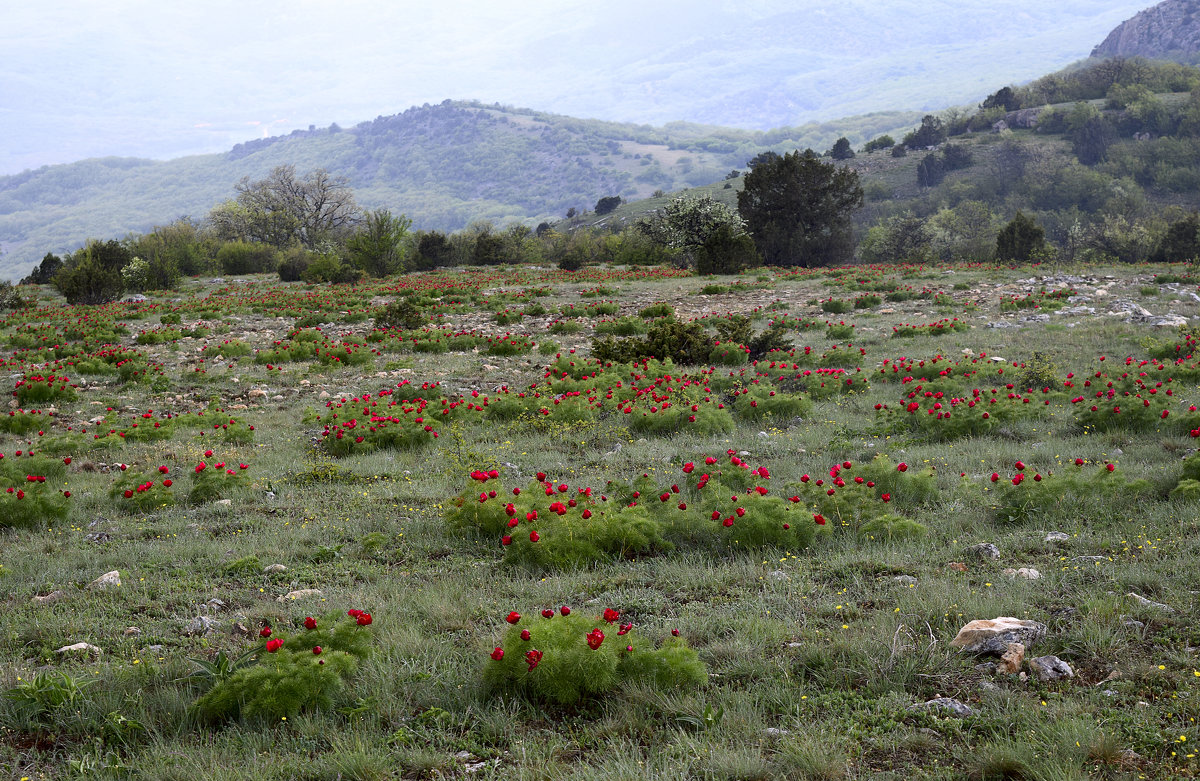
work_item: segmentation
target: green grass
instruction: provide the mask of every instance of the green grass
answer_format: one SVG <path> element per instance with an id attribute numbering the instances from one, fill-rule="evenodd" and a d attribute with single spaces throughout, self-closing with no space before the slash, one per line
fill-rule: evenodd
<path id="1" fill-rule="evenodd" d="M 438 425 L 440 437 L 429 447 L 331 458 L 316 445 L 327 395 L 412 394 L 424 383 L 442 383 L 429 397 L 472 400 L 541 382 L 555 353 L 583 362 L 600 319 L 580 318 L 581 333 L 559 333 L 555 349 L 505 357 L 470 351 L 422 354 L 382 369 L 291 363 L 274 372 L 238 354 L 198 375 L 189 359 L 206 342 L 213 355 L 224 339 L 211 334 L 176 354 L 163 345 L 135 345 L 136 327 L 121 342 L 164 364 L 167 388 L 95 374 L 74 401 L 61 402 L 46 437 L 74 428 L 122 429 L 145 414 L 194 413 L 214 405 L 255 427 L 253 441 L 226 445 L 209 429 L 177 423 L 170 439 L 119 442 L 73 453 L 62 485 L 73 494 L 67 523 L 0 533 L 0 689 L 15 689 L 44 667 L 86 684 L 70 706 L 28 711 L 0 698 L 0 764 L 15 778 L 425 778 L 462 773 L 479 761 L 481 778 L 1176 778 L 1197 773 L 1197 608 L 1200 527 L 1195 504 L 1167 497 L 1196 441 L 1181 429 L 1088 431 L 1077 426 L 1068 393 L 979 437 L 936 441 L 909 427 L 885 428 L 873 405 L 896 405 L 913 386 L 878 374 L 884 360 L 1001 356 L 1008 365 L 1042 355 L 1038 369 L 1082 380 L 1101 367 L 1124 372 L 1124 356 L 1144 357 L 1145 326 L 1061 315 L 1016 329 L 983 329 L 982 323 L 1021 316 L 998 311 L 999 289 L 1045 270 L 960 267 L 953 278 L 958 302 L 979 301 L 965 331 L 890 341 L 893 324 L 931 322 L 928 298 L 889 303 L 892 314 L 850 312 L 854 344 L 836 366 L 868 375 L 870 391 L 815 399 L 801 419 L 737 420 L 730 434 L 631 434 L 627 417 L 608 409 L 582 422 L 531 415 L 485 425 L 469 415 Z M 542 571 L 507 564 L 497 542 L 448 531 L 443 515 L 473 470 L 498 468 L 522 485 L 538 470 L 573 487 L 648 478 L 661 485 L 681 480 L 679 464 L 732 450 L 754 466 L 769 466 L 771 494 L 844 461 L 863 465 L 879 454 L 935 474 L 932 498 L 892 508 L 929 528 L 916 539 L 875 540 L 833 523 L 806 551 L 740 550 L 698 538 L 651 556 Z M 613 606 L 656 642 L 677 628 L 707 667 L 708 682 L 696 690 L 627 682 L 572 707 L 488 692 L 481 676 L 513 610 L 529 615 L 564 604 L 589 616 Z M 191 658 L 239 655 L 254 642 L 229 631 L 235 620 L 255 632 L 265 622 L 293 634 L 302 618 L 354 607 L 373 613 L 373 651 L 332 707 L 270 723 L 242 721 L 207 727 L 192 710 Z M 785 303 L 790 319 L 825 321 L 818 301 L 852 299 L 896 270 L 875 272 L 865 283 L 833 270 L 771 277 L 755 290 L 735 278 L 630 278 L 596 269 L 591 284 L 613 285 L 623 314 L 671 300 L 681 322 L 705 315 L 750 314 L 766 300 Z M 1058 654 L 1077 676 L 1055 684 L 987 674 L 948 644 L 966 621 L 1001 615 L 1046 622 L 1050 634 L 1029 655 Z M 230 505 L 180 503 L 147 513 L 118 514 L 108 496 L 118 461 L 142 474 L 167 464 L 184 497 L 195 462 L 219 460 L 250 466 Z M 1078 456 L 1094 470 L 1112 460 L 1120 477 L 1149 481 L 1149 490 L 1113 498 L 1077 494 L 1016 522 L 996 517 L 990 473 L 1071 474 Z M 272 311 L 249 312 L 269 290 L 281 301 L 304 289 L 259 279 L 225 298 L 221 312 L 266 330 L 234 329 L 255 350 L 288 336 Z M 579 300 L 577 287 L 556 273 L 518 269 L 479 275 L 471 286 L 545 285 L 547 310 Z M 1168 302 L 1140 293 L 1155 269 L 1125 266 L 1068 272 L 1117 279 L 1108 295 L 1164 309 Z M 549 345 L 534 323 L 489 324 L 492 309 L 447 315 L 445 327 L 494 335 L 505 331 Z M 976 712 L 964 720 L 910 708 L 935 697 L 956 697 Z M 823 327 L 792 332 L 793 344 L 818 356 L 830 347 Z M 0 434 L 0 453 L 41 447 L 31 432 Z M 942 268 L 927 268 L 904 281 L 917 289 L 945 285 Z M 99 657 L 60 657 L 54 649 L 82 640 L 102 648 Z M 178 307 L 195 323 L 203 286 L 193 284 Z M 1200 403 L 1200 390 L 1192 381 L 1175 387 L 1174 406 Z M 103 592 L 86 588 L 96 576 L 117 569 L 123 585 Z M 972 559 L 966 549 L 983 541 L 1000 547 L 1000 561 Z M 340 326 L 329 338 L 361 344 L 365 323 Z M 343 310 L 374 291 L 329 288 Z M 278 596 L 307 587 L 323 592 L 309 601 L 281 603 Z M 711 283 L 729 288 L 719 300 L 684 295 Z M 1004 567 L 1038 568 L 1039 581 L 1010 580 Z M 183 633 L 199 614 L 216 621 L 206 636 Z M 718 390 L 742 367 L 719 367 L 708 380 Z M 1128 592 L 1171 605 L 1171 613 L 1137 605 Z M 1200 306 L 1176 300 L 1173 310 L 1194 318 Z M 55 590 L 65 596 L 49 606 L 30 601 Z M 12 318 L 0 330 L 7 345 L 19 324 Z M 403 279 L 416 286 L 463 276 Z M 1067 532 L 1069 541 L 1045 542 L 1048 531 Z"/>

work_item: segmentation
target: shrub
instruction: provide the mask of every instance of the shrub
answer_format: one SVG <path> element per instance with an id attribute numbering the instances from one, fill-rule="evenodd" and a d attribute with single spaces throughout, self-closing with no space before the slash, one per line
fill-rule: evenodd
<path id="1" fill-rule="evenodd" d="M 539 618 L 523 617 L 513 611 L 506 619 L 510 625 L 501 646 L 493 650 L 483 672 L 484 686 L 494 693 L 516 693 L 535 699 L 567 705 L 613 693 L 624 683 L 639 683 L 655 689 L 697 688 L 707 681 L 706 667 L 681 637 L 670 637 L 656 649 L 634 629 L 632 623 L 621 623 L 618 611 L 607 609 L 602 617 L 586 615 L 564 607 L 556 611 L 544 610 Z"/>
<path id="2" fill-rule="evenodd" d="M 238 241 L 224 243 L 217 252 L 216 260 L 223 273 L 229 275 L 241 275 L 257 273 L 268 273 L 277 270 L 277 254 L 275 248 L 270 245 Z"/>
<path id="3" fill-rule="evenodd" d="M 374 314 L 376 328 L 396 328 L 406 330 L 416 330 L 421 328 L 428 320 L 410 298 L 403 298 L 385 306 Z"/>
<path id="4" fill-rule="evenodd" d="M 365 274 L 362 270 L 344 262 L 333 254 L 321 254 L 312 259 L 308 266 L 301 274 L 302 281 L 312 284 L 326 283 L 343 284 L 350 284 L 358 282 Z"/>
<path id="5" fill-rule="evenodd" d="M 288 282 L 294 282 L 301 281 L 311 261 L 311 256 L 305 248 L 297 247 L 284 252 L 278 266 L 278 274 L 281 281 Z"/>
<path id="6" fill-rule="evenodd" d="M 320 620 L 306 619 L 304 631 L 292 636 L 276 633 L 269 627 L 261 645 L 235 662 L 220 664 L 193 660 L 198 668 L 195 678 L 212 686 L 194 702 L 197 712 L 211 722 L 239 718 L 273 721 L 315 708 L 330 708 L 369 652 L 371 615 L 355 610 L 344 620 L 331 615 Z"/>

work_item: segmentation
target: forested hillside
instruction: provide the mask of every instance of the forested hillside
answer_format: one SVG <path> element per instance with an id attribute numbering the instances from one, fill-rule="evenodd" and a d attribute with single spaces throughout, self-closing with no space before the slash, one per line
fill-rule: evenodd
<path id="1" fill-rule="evenodd" d="M 417 228 L 455 230 L 477 220 L 533 222 L 561 217 L 569 209 L 587 210 L 601 197 L 617 195 L 630 199 L 715 181 L 764 149 L 822 148 L 843 134 L 857 141 L 913 124 L 920 116 L 910 112 L 893 112 L 764 132 L 675 123 L 660 128 L 573 118 L 505 107 L 449 102 L 427 105 L 344 129 L 335 125 L 237 145 L 226 154 L 187 157 L 164 162 L 124 158 L 105 158 L 47 167 L 0 179 L 0 277 L 19 278 L 46 252 L 72 251 L 89 238 L 119 237 L 185 216 L 200 217 L 234 194 L 234 186 L 242 177 L 259 178 L 278 165 L 292 164 L 302 171 L 319 167 L 347 177 L 361 205 L 409 215 Z"/>

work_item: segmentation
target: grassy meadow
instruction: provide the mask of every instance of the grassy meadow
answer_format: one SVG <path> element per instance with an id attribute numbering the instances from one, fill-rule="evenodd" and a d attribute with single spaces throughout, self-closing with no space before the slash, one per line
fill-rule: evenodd
<path id="1" fill-rule="evenodd" d="M 0 557 L 0 778 L 271 779 L 731 779 L 1180 778 L 1199 774 L 1200 463 L 1191 460 L 1200 430 L 1200 370 L 1191 329 L 1200 307 L 1190 267 L 1016 267 L 981 265 L 761 271 L 715 279 L 664 269 L 459 269 L 343 287 L 197 278 L 143 302 L 70 309 L 44 289 L 36 308 L 4 313 L 0 339 L 11 401 L 1 416 Z M 1026 658 L 1054 654 L 1073 668 L 1073 678 L 1043 682 L 1026 667 L 1007 675 L 949 645 L 964 623 L 1006 615 L 1047 625 Z M 654 356 L 696 333 L 669 323 L 702 326 L 709 359 L 696 366 L 637 359 L 594 365 L 591 350 L 609 334 L 618 349 L 660 333 Z M 339 615 L 347 636 L 309 659 L 306 616 L 324 631 Z M 547 623 L 576 646 L 525 666 Z M 196 705 L 209 690 L 245 681 L 222 711 Z M 218 665 L 240 656 L 248 671 L 283 668 L 296 670 L 262 682 Z M 382 306 L 409 301 L 401 327 L 375 328 Z M 925 702 L 951 697 L 972 709 L 964 718 Z M 608 636 L 594 653 L 583 645 L 590 628 Z M 970 550 L 992 542 L 998 560 Z M 92 584 L 114 570 L 121 585 Z M 285 644 L 270 652 L 264 627 Z M 1034 567 L 1037 580 L 1006 572 Z M 553 675 L 585 690 L 575 697 Z"/>

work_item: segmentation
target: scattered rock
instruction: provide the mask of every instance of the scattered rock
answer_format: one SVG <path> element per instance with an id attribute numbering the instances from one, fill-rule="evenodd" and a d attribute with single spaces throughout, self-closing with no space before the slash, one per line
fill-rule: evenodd
<path id="1" fill-rule="evenodd" d="M 936 710 L 941 711 L 944 715 L 948 715 L 960 718 L 971 716 L 974 712 L 969 706 L 955 699 L 943 697 L 939 697 L 920 704 L 915 704 L 910 706 L 910 710 Z"/>
<path id="2" fill-rule="evenodd" d="M 782 737 L 790 734 L 789 730 L 773 727 L 769 727 L 764 730 L 765 734 L 770 737 Z"/>
<path id="3" fill-rule="evenodd" d="M 130 626 L 125 629 L 122 633 L 124 637 L 136 637 L 141 635 L 141 629 L 135 626 Z"/>
<path id="4" fill-rule="evenodd" d="M 1020 578 L 1028 580 L 1036 580 L 1041 578 L 1040 572 L 1034 568 L 1023 567 L 1017 569 L 1007 568 L 1002 570 L 1002 574 L 1013 579 Z"/>
<path id="5" fill-rule="evenodd" d="M 1053 532 L 1049 532 L 1044 539 L 1045 542 L 1068 542 L 1071 538 L 1069 534 L 1055 531 Z"/>
<path id="6" fill-rule="evenodd" d="M 1123 617 L 1122 626 L 1140 631 L 1145 630 L 1145 624 L 1140 621 L 1126 617 Z"/>
<path id="7" fill-rule="evenodd" d="M 1019 672 L 1025 657 L 1025 646 L 1021 643 L 1010 643 L 1002 655 L 1001 660 L 997 665 L 997 672 L 1013 675 Z"/>
<path id="8" fill-rule="evenodd" d="M 113 587 L 117 587 L 121 586 L 121 582 L 119 570 L 113 570 L 100 576 L 90 583 L 88 589 L 101 590 Z"/>
<path id="9" fill-rule="evenodd" d="M 102 652 L 100 648 L 85 642 L 81 642 L 61 647 L 55 650 L 55 653 L 62 655 L 76 653 L 85 653 L 91 655 L 98 655 Z"/>
<path id="10" fill-rule="evenodd" d="M 65 594 L 60 590 L 56 590 L 46 595 L 36 595 L 31 598 L 31 602 L 35 604 L 46 605 L 53 604 L 65 598 Z"/>
<path id="11" fill-rule="evenodd" d="M 240 622 L 234 621 L 231 627 L 231 635 L 238 636 L 248 637 L 252 634 L 250 629 Z"/>
<path id="12" fill-rule="evenodd" d="M 1075 677 L 1073 671 L 1067 663 L 1052 654 L 1047 656 L 1037 657 L 1029 660 L 1029 666 L 1039 680 L 1045 682 Z"/>
<path id="13" fill-rule="evenodd" d="M 286 594 L 277 598 L 278 602 L 292 601 L 314 597 L 321 596 L 323 592 L 317 589 L 301 589 L 289 592 Z"/>
<path id="14" fill-rule="evenodd" d="M 1047 625 L 1038 622 L 1010 617 L 1000 617 L 990 620 L 973 620 L 961 628 L 950 644 L 968 653 L 1001 655 L 1006 652 L 1011 643 L 1020 643 L 1027 649 L 1046 637 Z"/>
<path id="15" fill-rule="evenodd" d="M 991 560 L 996 560 L 1000 558 L 1000 552 L 997 546 L 991 543 L 981 543 L 967 548 L 966 553 L 977 558 Z"/>
<path id="16" fill-rule="evenodd" d="M 1142 607 L 1155 609 L 1170 613 L 1176 612 L 1174 608 L 1162 603 L 1155 602 L 1133 592 L 1129 592 L 1128 596 L 1136 602 Z"/>
<path id="17" fill-rule="evenodd" d="M 272 574 L 286 572 L 288 568 L 284 565 L 276 563 L 264 567 L 263 572 L 265 574 Z"/>
<path id="18" fill-rule="evenodd" d="M 919 581 L 915 577 L 908 575 L 899 575 L 893 577 L 892 580 L 897 583 L 907 587 L 915 587 Z"/>
<path id="19" fill-rule="evenodd" d="M 220 499 L 213 502 L 214 506 L 223 507 L 232 507 L 232 499 Z"/>
<path id="20" fill-rule="evenodd" d="M 186 636 L 202 636 L 215 629 L 216 625 L 215 620 L 207 616 L 197 616 L 184 628 L 183 633 Z"/>
<path id="21" fill-rule="evenodd" d="M 790 575 L 782 570 L 775 570 L 769 573 L 769 577 L 773 580 L 778 581 L 790 581 Z"/>
<path id="22" fill-rule="evenodd" d="M 961 562 L 951 562 L 946 566 L 951 570 L 959 572 L 967 572 L 969 568 L 965 563 Z"/>
<path id="23" fill-rule="evenodd" d="M 325 400 L 330 398 L 330 394 L 326 391 L 321 391 L 318 396 L 318 399 Z"/>

